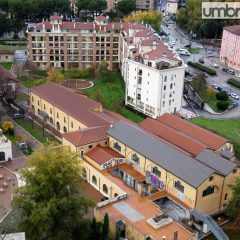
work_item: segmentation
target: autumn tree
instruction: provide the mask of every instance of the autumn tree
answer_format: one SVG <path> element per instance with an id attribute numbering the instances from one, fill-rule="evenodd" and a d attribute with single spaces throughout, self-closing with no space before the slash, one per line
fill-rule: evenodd
<path id="1" fill-rule="evenodd" d="M 64 81 L 64 76 L 62 75 L 60 71 L 54 68 L 50 68 L 47 73 L 48 74 L 47 79 L 48 82 L 53 82 L 58 84 L 62 83 L 63 79 Z"/>
<path id="2" fill-rule="evenodd" d="M 2 123 L 2 127 L 3 133 L 8 133 L 6 132 L 13 133 L 14 127 L 14 125 L 12 121 L 3 121 Z"/>
<path id="3" fill-rule="evenodd" d="M 21 230 L 26 232 L 30 239 L 35 240 L 47 240 L 65 239 L 72 240 L 75 231 L 83 228 L 82 224 L 84 215 L 88 212 L 89 207 L 93 207 L 93 202 L 83 196 L 83 191 L 80 184 L 81 183 L 81 179 L 79 175 L 80 169 L 79 162 L 74 154 L 68 148 L 60 146 L 52 146 L 47 148 L 43 148 L 36 151 L 28 158 L 27 166 L 19 172 L 26 185 L 19 188 L 18 192 L 13 201 L 13 207 L 18 210 L 21 217 L 21 221 L 19 226 Z"/>
<path id="4" fill-rule="evenodd" d="M 155 11 L 152 9 L 151 9 L 147 11 L 140 11 L 134 12 L 130 15 L 124 18 L 124 21 L 127 22 L 138 22 L 151 25 L 151 27 L 158 31 L 160 30 L 160 26 L 162 22 L 163 18 L 162 13 L 159 11 Z"/>
<path id="5" fill-rule="evenodd" d="M 26 136 L 24 134 L 20 134 L 16 136 L 16 140 L 17 142 L 21 142 L 26 140 Z"/>

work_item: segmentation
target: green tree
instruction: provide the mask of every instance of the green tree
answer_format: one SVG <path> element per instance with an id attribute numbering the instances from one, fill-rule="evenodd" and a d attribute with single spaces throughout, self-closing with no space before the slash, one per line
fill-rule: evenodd
<path id="1" fill-rule="evenodd" d="M 94 95 L 94 97 L 95 101 L 96 101 L 102 104 L 103 106 L 104 104 L 104 97 L 100 89 L 97 89 Z"/>
<path id="2" fill-rule="evenodd" d="M 158 31 L 160 30 L 160 26 L 163 20 L 162 13 L 158 11 L 153 11 L 155 10 L 151 9 L 147 11 L 140 11 L 134 12 L 130 15 L 124 18 L 124 21 L 127 22 L 143 22 L 143 23 L 151 25 L 151 27 Z"/>
<path id="3" fill-rule="evenodd" d="M 94 216 L 92 223 L 91 224 L 91 232 L 89 240 L 96 240 L 100 239 L 100 232 L 101 224 L 96 221 L 96 220 Z"/>
<path id="4" fill-rule="evenodd" d="M 129 14 L 136 9 L 136 1 L 134 0 L 122 0 L 120 1 L 119 1 L 116 7 L 116 10 L 120 12 L 123 16 L 125 16 Z"/>
<path id="5" fill-rule="evenodd" d="M 111 73 L 109 69 L 108 68 L 108 63 L 104 60 L 103 59 L 99 65 L 97 72 L 97 77 L 98 77 L 100 81 L 109 82 L 110 80 Z"/>
<path id="6" fill-rule="evenodd" d="M 109 218 L 107 212 L 104 217 L 103 225 L 102 227 L 101 240 L 108 240 L 109 238 Z"/>
<path id="7" fill-rule="evenodd" d="M 44 240 L 46 239 L 51 240 L 66 239 L 71 240 L 75 231 L 81 226 L 83 216 L 87 213 L 89 207 L 93 206 L 93 202 L 83 196 L 80 184 L 81 180 L 79 176 L 80 169 L 79 162 L 76 157 L 68 148 L 60 146 L 52 146 L 47 148 L 43 148 L 33 153 L 28 160 L 27 168 L 22 169 L 20 173 L 25 182 L 25 186 L 19 188 L 18 193 L 13 201 L 13 206 L 19 211 L 21 218 L 20 229 L 26 232 L 30 239 Z"/>
<path id="8" fill-rule="evenodd" d="M 228 214 L 226 215 L 232 219 L 233 219 L 240 216 L 240 177 L 238 177 L 234 180 L 236 181 L 230 186 L 232 191 L 232 196 L 228 204 L 226 213 Z M 240 227 L 239 223 L 238 225 L 238 229 Z"/>
<path id="9" fill-rule="evenodd" d="M 98 13 L 103 11 L 103 10 L 107 9 L 107 1 L 105 0 L 90 0 L 92 1 L 86 0 L 79 0 L 78 3 L 78 5 L 79 11 L 84 10 L 85 12 L 87 11 L 94 12 L 98 12 Z"/>
<path id="10" fill-rule="evenodd" d="M 200 72 L 194 77 L 194 78 L 192 82 L 192 83 L 194 87 L 197 92 L 206 92 L 207 90 L 207 83 L 204 73 Z"/>

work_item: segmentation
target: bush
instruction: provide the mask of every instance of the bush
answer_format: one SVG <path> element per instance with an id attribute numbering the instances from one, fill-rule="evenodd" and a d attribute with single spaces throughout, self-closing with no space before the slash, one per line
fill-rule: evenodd
<path id="1" fill-rule="evenodd" d="M 188 65 L 189 65 L 202 71 L 207 73 L 212 76 L 216 75 L 217 74 L 216 71 L 203 65 L 199 63 L 195 63 L 190 61 L 188 61 Z"/>
<path id="2" fill-rule="evenodd" d="M 227 109 L 229 106 L 229 102 L 225 101 L 220 101 L 218 102 L 217 103 L 217 107 L 218 109 L 223 111 Z"/>
<path id="3" fill-rule="evenodd" d="M 229 78 L 227 82 L 231 85 L 240 89 L 240 81 L 237 80 L 232 78 Z"/>
<path id="4" fill-rule="evenodd" d="M 216 95 L 217 100 L 226 101 L 228 100 L 228 96 L 227 93 L 221 92 L 217 92 Z"/>

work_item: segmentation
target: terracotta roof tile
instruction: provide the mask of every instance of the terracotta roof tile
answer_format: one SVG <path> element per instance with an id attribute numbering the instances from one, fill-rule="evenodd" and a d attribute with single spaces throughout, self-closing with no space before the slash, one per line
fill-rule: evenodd
<path id="1" fill-rule="evenodd" d="M 210 148 L 214 150 L 218 149 L 225 144 L 228 140 L 222 137 L 202 128 L 176 116 L 177 115 L 173 115 L 166 113 L 157 119 L 157 120 L 163 124 L 164 124 L 176 130 L 185 134 L 206 145 Z"/>
<path id="2" fill-rule="evenodd" d="M 105 163 L 113 158 L 120 158 L 124 157 L 115 151 L 107 147 L 104 147 L 98 146 L 90 150 L 86 153 L 84 154 L 100 165 L 104 164 Z"/>
<path id="3" fill-rule="evenodd" d="M 200 142 L 185 134 L 165 125 L 158 121 L 150 118 L 147 118 L 139 124 L 141 127 L 145 129 L 172 144 L 190 153 L 195 156 L 207 148 L 207 146 Z"/>
<path id="4" fill-rule="evenodd" d="M 105 16 L 101 15 L 96 17 L 96 21 L 107 21 L 107 18 Z"/>
<path id="5" fill-rule="evenodd" d="M 60 20 L 64 17 L 58 15 L 54 15 L 50 17 L 50 20 Z"/>
<path id="6" fill-rule="evenodd" d="M 31 92 L 35 94 L 44 99 L 61 110 L 74 118 L 88 127 L 99 126 L 103 126 L 107 124 L 107 122 L 93 113 L 94 109 L 95 109 L 101 106 L 100 104 L 96 102 L 69 89 L 63 86 L 53 83 L 48 83 L 32 88 Z"/>
<path id="7" fill-rule="evenodd" d="M 0 50 L 0 55 L 6 54 L 13 55 L 15 51 L 13 50 Z"/>
<path id="8" fill-rule="evenodd" d="M 100 127 L 94 127 L 85 129 L 78 131 L 71 132 L 65 133 L 63 134 L 63 138 L 64 138 L 70 142 L 76 147 L 85 145 L 96 142 L 102 141 L 108 138 L 106 134 L 106 132 L 109 127 L 107 126 L 102 126 Z"/>

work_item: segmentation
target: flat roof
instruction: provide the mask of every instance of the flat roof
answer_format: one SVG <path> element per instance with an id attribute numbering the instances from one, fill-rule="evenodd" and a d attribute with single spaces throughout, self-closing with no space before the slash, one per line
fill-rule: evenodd
<path id="1" fill-rule="evenodd" d="M 200 186 L 214 171 L 214 170 L 193 159 L 172 147 L 157 137 L 149 134 L 145 131 L 139 127 L 120 121 L 118 123 L 107 131 L 107 134 L 111 136 L 117 140 L 123 143 L 142 155 L 149 159 L 176 176 L 192 186 L 196 188 Z"/>

